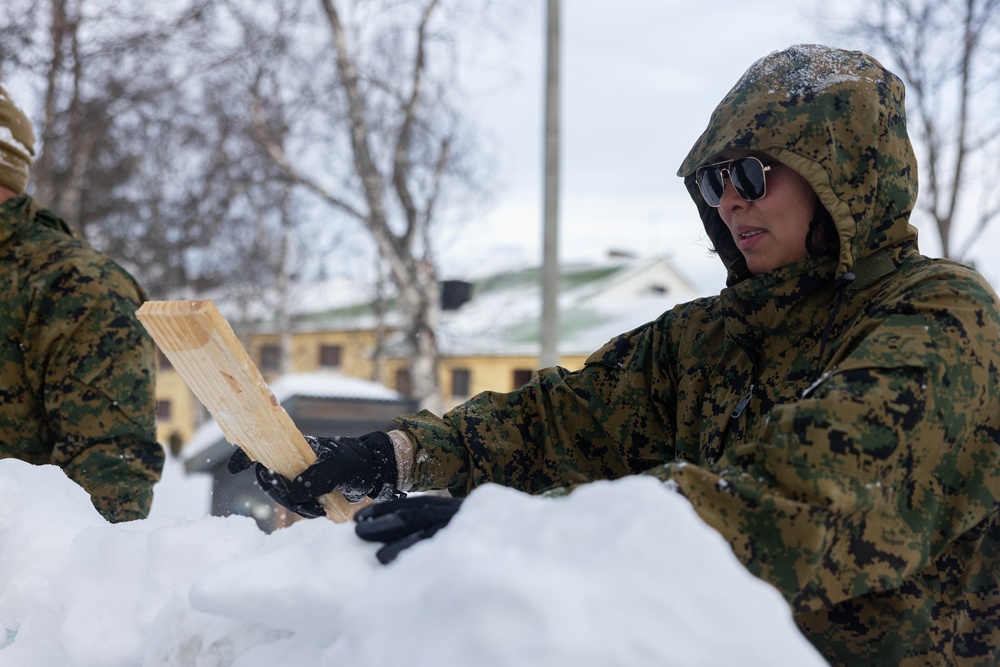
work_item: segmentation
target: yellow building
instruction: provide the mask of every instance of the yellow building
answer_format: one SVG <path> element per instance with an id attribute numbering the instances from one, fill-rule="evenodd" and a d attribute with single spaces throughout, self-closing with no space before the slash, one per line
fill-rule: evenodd
<path id="1" fill-rule="evenodd" d="M 540 343 L 540 299 L 539 270 L 535 268 L 491 276 L 474 282 L 449 281 L 443 285 L 442 316 L 438 333 L 441 358 L 439 373 L 445 406 L 451 407 L 482 391 L 511 391 L 527 381 L 537 368 Z M 617 259 L 599 263 L 563 266 L 561 273 L 559 305 L 560 312 L 559 365 L 572 370 L 581 368 L 589 355 L 615 336 L 651 320 L 675 304 L 691 300 L 698 295 L 663 259 Z M 300 309 L 292 318 L 289 373 L 322 371 L 373 380 L 407 394 L 409 389 L 409 363 L 401 351 L 396 313 L 388 313 L 385 337 L 388 352 L 376 379 L 372 353 L 377 340 L 371 309 L 364 304 L 331 309 Z M 176 449 L 189 440 L 200 422 L 208 415 L 162 356 L 157 381 L 158 414 L 158 438 Z M 276 378 L 281 356 L 281 341 L 272 324 L 264 320 L 249 327 L 247 350 L 269 382 Z"/>

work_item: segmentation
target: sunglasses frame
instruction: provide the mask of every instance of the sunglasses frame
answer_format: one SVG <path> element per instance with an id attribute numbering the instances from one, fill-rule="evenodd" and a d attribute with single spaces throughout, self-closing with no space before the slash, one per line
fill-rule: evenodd
<path id="1" fill-rule="evenodd" d="M 702 183 L 702 173 L 710 169 L 716 170 L 719 174 L 724 192 L 727 177 L 739 196 L 746 201 L 755 201 L 763 198 L 766 194 L 766 174 L 777 162 L 767 162 L 755 156 L 746 156 L 701 166 L 696 170 L 695 179 L 705 203 L 712 208 L 717 208 L 721 202 L 722 192 L 716 196 L 712 193 L 713 197 L 708 197 Z M 762 178 L 760 195 L 752 198 L 748 196 L 744 188 L 737 184 L 732 177 L 731 165 L 737 161 L 752 160 L 760 165 Z M 711 203 L 714 198 L 716 203 Z"/>

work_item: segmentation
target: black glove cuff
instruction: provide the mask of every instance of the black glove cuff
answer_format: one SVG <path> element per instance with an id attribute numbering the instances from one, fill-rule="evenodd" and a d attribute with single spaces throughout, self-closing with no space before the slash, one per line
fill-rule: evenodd
<path id="1" fill-rule="evenodd" d="M 401 495 L 397 488 L 398 476 L 398 469 L 395 452 L 395 448 L 390 437 L 385 432 L 377 431 L 364 435 L 358 438 L 369 451 L 373 468 L 376 472 L 374 483 L 366 494 L 374 500 L 384 500 Z"/>

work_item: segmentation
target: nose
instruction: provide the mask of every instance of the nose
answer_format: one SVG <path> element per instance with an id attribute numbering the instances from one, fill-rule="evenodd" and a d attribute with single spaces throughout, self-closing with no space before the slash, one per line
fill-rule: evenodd
<path id="1" fill-rule="evenodd" d="M 734 211 L 745 208 L 753 204 L 742 198 L 736 191 L 730 179 L 726 178 L 724 182 L 723 192 L 720 198 L 719 209 L 720 216 L 723 216 L 724 220 Z"/>

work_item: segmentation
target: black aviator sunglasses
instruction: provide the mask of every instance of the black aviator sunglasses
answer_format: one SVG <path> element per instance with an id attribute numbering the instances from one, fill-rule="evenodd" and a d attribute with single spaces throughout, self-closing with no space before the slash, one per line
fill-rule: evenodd
<path id="1" fill-rule="evenodd" d="M 696 172 L 696 182 L 705 201 L 710 207 L 718 207 L 724 191 L 726 177 L 730 180 L 739 196 L 748 201 L 754 201 L 763 198 L 766 193 L 766 185 L 765 172 L 769 171 L 773 163 L 767 165 L 755 156 L 738 158 L 699 167 Z"/>

